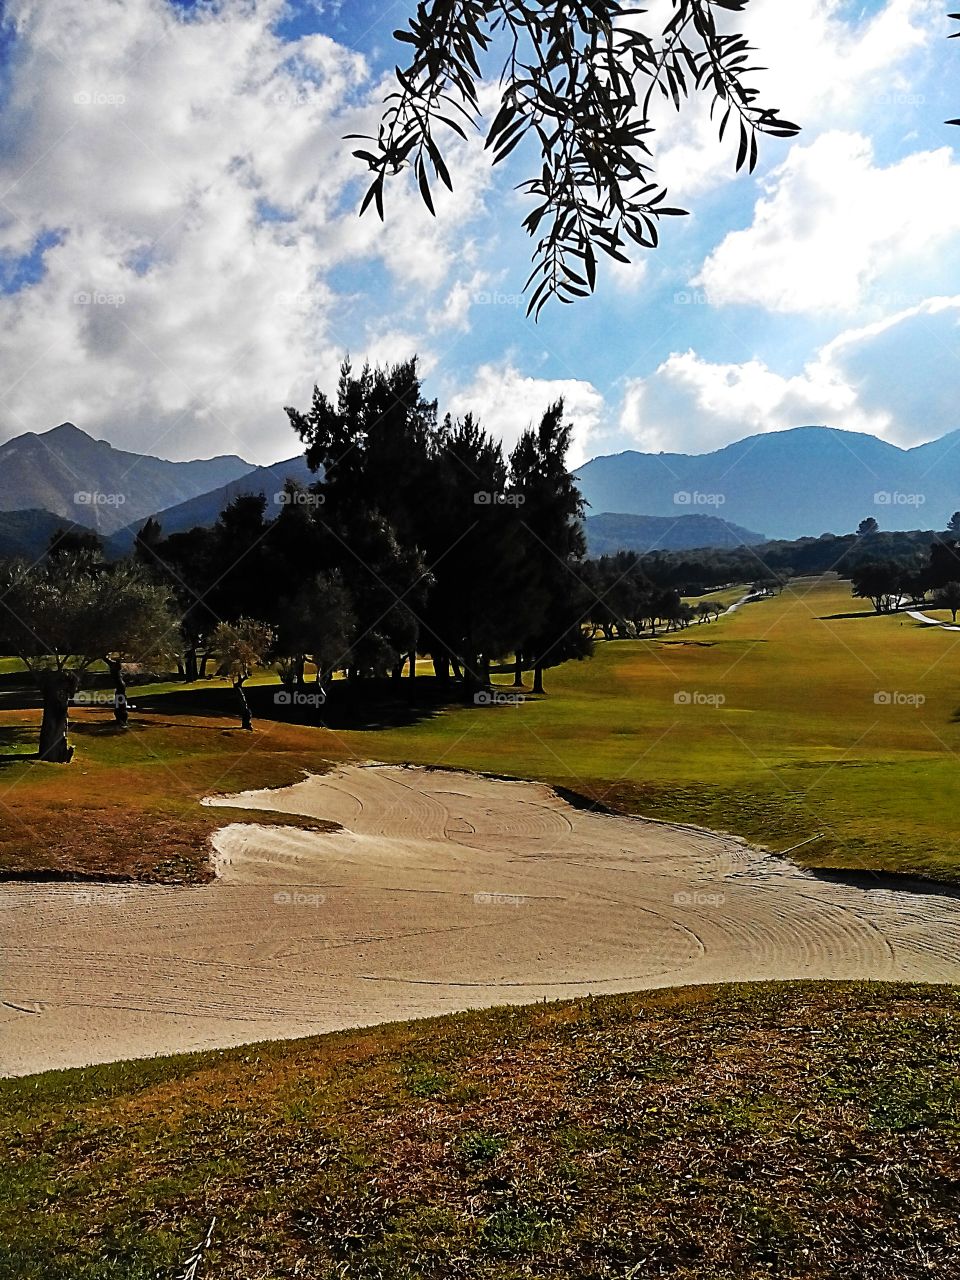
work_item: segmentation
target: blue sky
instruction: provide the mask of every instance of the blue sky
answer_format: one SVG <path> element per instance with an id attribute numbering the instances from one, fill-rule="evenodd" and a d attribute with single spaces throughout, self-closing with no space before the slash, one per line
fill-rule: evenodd
<path id="1" fill-rule="evenodd" d="M 796 140 L 766 140 L 757 174 L 735 177 L 729 144 L 719 147 L 702 103 L 663 117 L 656 158 L 672 197 L 693 215 L 665 223 L 657 252 L 638 251 L 634 267 L 606 269 L 595 297 L 570 308 L 548 307 L 538 325 L 526 320 L 521 297 L 531 247 L 519 227 L 525 206 L 513 190 L 533 159 L 520 151 L 504 172 L 492 171 L 480 146 L 450 148 L 455 190 L 431 219 L 408 186 L 389 193 L 387 226 L 355 216 L 364 178 L 341 135 L 371 127 L 398 49 L 390 33 L 408 18 L 413 2 L 234 0 L 202 5 L 154 0 L 9 0 L 0 58 L 0 439 L 68 420 L 121 446 L 180 458 L 234 452 L 261 463 L 296 451 L 282 406 L 305 403 L 314 381 L 331 386 L 341 355 L 384 361 L 419 352 L 430 392 L 457 414 L 472 409 L 508 442 L 555 396 L 563 393 L 576 426 L 576 459 L 626 448 L 701 452 L 747 434 L 814 422 L 874 432 L 906 447 L 960 427 L 955 409 L 960 301 L 960 166 L 946 117 L 960 114 L 960 48 L 947 42 L 946 5 L 938 1 L 752 0 L 742 21 L 769 70 L 758 80 L 767 98 L 804 127 Z"/>

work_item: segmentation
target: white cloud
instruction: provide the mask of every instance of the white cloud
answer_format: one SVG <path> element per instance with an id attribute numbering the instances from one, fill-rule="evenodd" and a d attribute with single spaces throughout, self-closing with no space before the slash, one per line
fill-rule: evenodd
<path id="1" fill-rule="evenodd" d="M 743 13 L 730 14 L 726 25 L 745 32 L 757 52 L 750 61 L 766 69 L 748 78 L 759 90 L 759 100 L 801 125 L 807 138 L 826 126 L 860 127 L 866 121 L 884 119 L 892 110 L 904 115 L 905 100 L 913 96 L 916 59 L 946 34 L 945 14 L 940 0 L 889 0 L 874 14 L 854 14 L 845 0 L 754 0 Z M 723 146 L 717 140 L 719 115 L 710 120 L 705 98 L 687 104 L 680 116 L 663 106 L 657 157 L 657 174 L 678 200 L 689 200 L 733 176 L 738 139 L 732 122 Z M 761 138 L 761 156 L 782 154 L 783 143 Z"/>
<path id="2" fill-rule="evenodd" d="M 292 452 L 295 445 L 282 409 L 307 397 L 314 380 L 333 377 L 345 343 L 337 331 L 332 269 L 380 260 L 391 283 L 392 320 L 380 299 L 365 298 L 363 313 L 371 329 L 369 356 L 422 345 L 398 329 L 419 327 L 440 291 L 451 324 L 463 321 L 456 275 L 473 273 L 461 244 L 465 225 L 481 208 L 489 161 L 480 152 L 450 149 L 458 180 L 456 194 L 437 193 L 438 218 L 432 220 L 409 183 L 389 191 L 386 228 L 371 210 L 361 221 L 355 213 L 364 178 L 341 135 L 367 131 L 378 115 L 384 85 L 372 84 L 364 57 L 319 34 L 284 43 L 270 29 L 284 7 L 280 0 L 226 0 L 187 19 L 165 0 L 121 0 L 110 5 L 68 0 L 52 5 L 16 0 L 6 8 L 17 29 L 9 101 L 0 123 L 0 251 L 15 259 L 29 252 L 43 232 L 56 232 L 60 241 L 46 251 L 44 278 L 0 301 L 0 428 L 6 434 L 45 429 L 66 418 L 127 448 L 147 448 L 172 457 L 231 451 L 261 462 Z M 413 324 L 399 316 L 404 296 L 412 299 Z"/>
<path id="3" fill-rule="evenodd" d="M 804 425 L 821 424 L 880 435 L 902 446 L 914 445 L 960 427 L 952 373 L 958 354 L 960 297 L 931 299 L 874 324 L 846 331 L 822 348 L 797 376 L 783 376 L 758 359 L 737 364 L 708 362 L 692 351 L 670 355 L 649 377 L 627 381 L 620 417 L 621 432 L 643 450 L 707 452 L 747 435 Z"/>
<path id="4" fill-rule="evenodd" d="M 575 426 L 569 464 L 575 467 L 590 457 L 590 440 L 599 430 L 605 418 L 605 402 L 599 391 L 588 382 L 572 379 L 544 379 L 525 376 L 508 362 L 503 364 L 484 364 L 479 367 L 471 384 L 452 395 L 447 402 L 453 417 L 462 417 L 469 411 L 491 435 L 502 439 L 508 454 L 525 428 L 537 423 L 545 410 L 560 397 L 564 398 L 567 420 Z"/>
<path id="5" fill-rule="evenodd" d="M 794 146 L 785 162 L 771 173 L 748 228 L 729 233 L 707 258 L 693 283 L 704 288 L 713 304 L 752 303 L 781 312 L 853 311 L 865 302 L 868 289 L 892 267 L 928 270 L 935 267 L 944 244 L 956 236 L 956 210 L 960 205 L 960 167 L 949 148 L 915 153 L 888 167 L 875 166 L 872 141 L 862 135 L 830 131 L 807 146 Z"/>

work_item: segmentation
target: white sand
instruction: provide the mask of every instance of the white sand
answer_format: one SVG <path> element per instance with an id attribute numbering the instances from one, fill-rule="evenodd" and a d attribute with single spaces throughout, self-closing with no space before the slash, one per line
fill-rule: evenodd
<path id="1" fill-rule="evenodd" d="M 738 840 L 696 829 L 577 811 L 544 786 L 418 768 L 350 767 L 282 789 L 216 799 L 209 803 L 311 815 L 340 822 L 344 830 L 326 835 L 289 827 L 231 824 L 216 834 L 219 881 L 204 887 L 14 884 L 1 885 L 0 1070 L 8 1074 L 306 1034 L 474 1007 L 688 983 L 802 977 L 960 981 L 960 898 L 820 882 L 781 858 L 765 857 Z"/>

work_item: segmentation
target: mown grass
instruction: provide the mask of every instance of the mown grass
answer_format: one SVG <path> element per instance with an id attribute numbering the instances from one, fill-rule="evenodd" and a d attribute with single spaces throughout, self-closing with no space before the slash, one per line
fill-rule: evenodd
<path id="1" fill-rule="evenodd" d="M 806 865 L 915 874 L 956 881 L 960 876 L 960 838 L 948 817 L 960 805 L 960 674 L 960 634 L 923 626 L 902 615 L 877 617 L 839 581 L 797 582 L 782 595 L 745 606 L 727 618 L 653 640 L 600 642 L 594 659 L 547 672 L 548 698 L 519 706 L 464 710 L 386 733 L 343 736 L 350 749 L 387 761 L 412 760 L 541 779 L 569 787 L 630 812 L 727 830 L 779 851 L 818 836 L 793 855 Z"/>
<path id="2" fill-rule="evenodd" d="M 923 626 L 902 615 L 879 617 L 850 595 L 849 584 L 828 579 L 795 583 L 780 596 L 747 605 L 729 617 L 653 640 L 600 642 L 594 659 L 547 672 L 548 696 L 515 706 L 403 706 L 403 697 L 333 729 L 276 721 L 267 675 L 254 684 L 258 718 L 254 735 L 237 729 L 232 692 L 219 681 L 192 688 L 170 685 L 132 691 L 141 705 L 131 734 L 115 735 L 107 711 L 82 711 L 76 718 L 77 759 L 68 769 L 15 759 L 24 742 L 10 747 L 0 772 L 0 866 L 23 870 L 40 866 L 106 871 L 118 867 L 148 878 L 202 878 L 209 832 L 225 815 L 198 807 L 204 793 L 294 782 L 304 769 L 322 770 L 334 761 L 374 759 L 470 769 L 536 779 L 569 788 L 632 813 L 727 830 L 778 851 L 812 839 L 791 855 L 808 865 L 960 879 L 960 839 L 950 820 L 960 801 L 960 682 L 956 664 L 960 634 Z M 0 735 L 33 733 L 38 713 L 0 702 Z"/>
<path id="3" fill-rule="evenodd" d="M 686 989 L 481 1012 L 290 1042 L 57 1073 L 0 1083 L 0 1277 L 4 1280 L 143 1280 L 176 1276 L 215 1218 L 204 1274 L 208 1279 L 419 1280 L 669 1276 L 684 1280 L 752 1280 L 764 1276 L 906 1280 L 960 1270 L 960 995 L 955 989 L 889 985 L 797 983 Z"/>

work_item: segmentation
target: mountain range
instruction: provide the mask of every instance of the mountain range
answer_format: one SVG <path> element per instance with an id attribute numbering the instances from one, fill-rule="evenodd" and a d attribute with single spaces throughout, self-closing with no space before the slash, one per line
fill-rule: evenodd
<path id="1" fill-rule="evenodd" d="M 716 451 L 700 455 L 628 452 L 595 458 L 578 469 L 578 483 L 588 503 L 587 538 L 592 555 L 620 550 L 689 550 L 701 546 L 728 546 L 854 530 L 861 520 L 872 515 L 884 530 L 943 528 L 960 503 L 960 431 L 912 449 L 902 449 L 872 436 L 825 427 L 809 426 L 748 437 Z M 222 509 L 241 492 L 264 493 L 271 502 L 288 478 L 307 484 L 314 479 L 301 455 L 260 468 L 235 455 L 179 463 L 116 449 L 67 422 L 42 434 L 26 433 L 0 445 L 0 556 L 40 554 L 54 529 L 73 523 L 102 533 L 112 554 L 125 554 L 146 517 L 157 515 L 166 534 L 213 523 Z"/>
<path id="2" fill-rule="evenodd" d="M 912 449 L 903 449 L 871 435 L 818 426 L 808 426 L 747 437 L 721 449 L 701 455 L 628 452 L 595 458 L 578 469 L 579 484 L 592 512 L 664 516 L 698 513 L 712 514 L 783 539 L 854 531 L 863 518 L 876 517 L 882 529 L 944 528 L 952 513 L 960 508 L 960 430 Z"/>
<path id="3" fill-rule="evenodd" d="M 106 534 L 235 480 L 252 469 L 250 464 L 234 454 L 206 460 L 175 462 L 116 449 L 105 441 L 95 439 L 67 421 L 43 434 L 29 432 L 0 445 L 0 512 L 37 509 Z"/>

